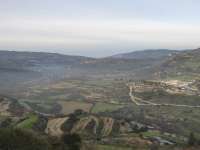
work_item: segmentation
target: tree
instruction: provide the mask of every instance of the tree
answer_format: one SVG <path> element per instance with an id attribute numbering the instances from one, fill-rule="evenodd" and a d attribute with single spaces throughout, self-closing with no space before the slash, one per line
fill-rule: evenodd
<path id="1" fill-rule="evenodd" d="M 77 134 L 64 134 L 62 137 L 62 139 L 65 145 L 66 144 L 68 146 L 69 150 L 80 150 L 82 141 L 80 136 Z"/>
<path id="2" fill-rule="evenodd" d="M 49 144 L 47 139 L 39 136 L 32 132 L 19 129 L 7 129 L 3 128 L 5 129 L 0 129 L 0 149 L 3 150 L 50 150 L 51 148 L 50 144 Z"/>
<path id="3" fill-rule="evenodd" d="M 191 132 L 188 140 L 188 145 L 191 146 L 195 145 L 197 141 L 195 137 L 193 132 Z"/>

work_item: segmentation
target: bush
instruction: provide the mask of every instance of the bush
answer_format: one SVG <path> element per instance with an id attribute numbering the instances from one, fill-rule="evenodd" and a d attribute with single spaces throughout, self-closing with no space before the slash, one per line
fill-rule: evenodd
<path id="1" fill-rule="evenodd" d="M 80 136 L 76 134 L 64 134 L 62 138 L 62 139 L 65 145 L 66 144 L 69 148 L 69 150 L 80 150 L 82 141 L 81 140 Z"/>
<path id="2" fill-rule="evenodd" d="M 188 145 L 190 146 L 194 146 L 197 142 L 196 138 L 195 137 L 193 132 L 191 132 L 188 140 Z"/>
<path id="3" fill-rule="evenodd" d="M 82 142 L 80 136 L 76 134 L 65 134 L 61 139 L 57 137 L 49 137 L 40 135 L 32 132 L 33 131 L 27 130 L 23 130 L 19 128 L 12 129 L 12 128 L 4 128 L 0 129 L 0 150 L 80 150 Z"/>
<path id="4" fill-rule="evenodd" d="M 41 138 L 43 137 L 38 136 L 34 133 L 30 132 L 32 131 L 27 131 L 19 129 L 0 129 L 0 149 L 3 150 L 47 150 L 51 149 L 51 147 L 46 138 Z"/>

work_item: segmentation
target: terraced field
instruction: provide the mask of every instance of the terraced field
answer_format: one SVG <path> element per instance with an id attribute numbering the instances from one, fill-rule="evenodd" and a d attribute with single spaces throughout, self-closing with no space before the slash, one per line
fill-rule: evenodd
<path id="1" fill-rule="evenodd" d="M 7 116 L 11 115 L 9 111 L 8 112 L 9 106 L 11 103 L 11 102 L 3 100 L 3 101 L 0 102 L 0 115 L 3 116 Z"/>
<path id="2" fill-rule="evenodd" d="M 101 132 L 102 136 L 105 137 L 110 135 L 112 131 L 114 122 L 114 119 L 110 118 L 103 118 L 103 124 L 104 124 L 103 128 Z"/>
<path id="3" fill-rule="evenodd" d="M 77 120 L 73 122 L 69 121 L 71 120 L 70 117 L 65 117 L 53 118 L 48 120 L 47 126 L 44 132 L 53 136 L 61 136 L 64 132 L 69 133 L 75 133 L 87 135 L 91 135 L 101 137 L 103 138 L 108 137 L 113 134 L 114 131 L 116 133 L 114 134 L 127 133 L 127 130 L 121 130 L 126 126 L 121 124 L 121 121 L 108 117 L 101 117 L 93 115 L 86 115 L 88 116 L 83 116 L 81 117 Z M 72 127 L 66 130 L 64 126 L 68 125 L 67 126 L 71 125 L 70 126 Z M 124 123 L 130 125 L 128 124 L 130 123 L 126 122 Z M 118 127 L 116 129 L 116 123 Z"/>
<path id="4" fill-rule="evenodd" d="M 53 136 L 59 136 L 63 134 L 63 131 L 61 129 L 62 124 L 66 121 L 67 121 L 68 117 L 65 117 L 61 118 L 56 118 L 48 120 L 47 126 L 45 130 L 45 134 L 46 133 Z"/>
<path id="5" fill-rule="evenodd" d="M 99 122 L 98 118 L 97 118 L 93 116 L 89 116 L 87 117 L 81 118 L 74 126 L 71 131 L 71 133 L 79 133 L 83 132 L 91 121 L 94 121 L 95 123 L 95 127 L 94 125 L 93 129 L 91 129 L 95 135 L 98 127 Z"/>
<path id="6" fill-rule="evenodd" d="M 54 130 L 58 129 L 58 125 L 60 130 L 61 125 L 64 132 L 65 131 L 67 133 L 76 133 L 84 135 L 84 136 L 89 135 L 93 137 L 99 137 L 104 138 L 109 137 L 112 135 L 119 135 L 124 133 L 128 133 L 131 131 L 136 130 L 137 127 L 131 128 L 130 122 L 129 122 L 122 120 L 117 120 L 110 117 L 104 117 L 92 115 L 85 115 L 87 116 L 82 116 L 75 119 L 74 118 L 72 119 L 69 117 L 69 119 L 64 120 L 64 118 L 59 118 L 51 120 L 48 123 L 48 125 L 46 129 L 46 133 L 51 133 L 51 130 L 53 130 L 53 132 L 57 132 Z M 61 136 L 62 132 L 58 131 L 57 131 Z M 74 120 L 73 121 L 69 121 L 72 120 Z"/>

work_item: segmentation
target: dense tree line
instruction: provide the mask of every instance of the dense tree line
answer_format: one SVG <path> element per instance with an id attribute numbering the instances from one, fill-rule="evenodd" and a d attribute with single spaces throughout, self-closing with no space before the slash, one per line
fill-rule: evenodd
<path id="1" fill-rule="evenodd" d="M 3 128 L 5 129 L 0 129 L 0 150 L 79 150 L 81 146 L 81 139 L 79 135 L 75 134 L 66 134 L 64 135 L 60 138 L 53 137 L 49 137 L 45 135 L 39 135 L 31 131 L 19 129 L 10 129 L 12 128 L 7 129 Z"/>

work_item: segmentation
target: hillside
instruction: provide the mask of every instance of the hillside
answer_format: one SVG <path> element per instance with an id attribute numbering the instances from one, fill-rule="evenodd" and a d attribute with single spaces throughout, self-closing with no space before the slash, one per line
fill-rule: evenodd
<path id="1" fill-rule="evenodd" d="M 88 70 L 92 73 L 100 74 L 113 75 L 117 77 L 123 76 L 132 75 L 136 78 L 139 77 L 148 77 L 144 72 L 149 70 L 163 61 L 164 60 L 156 59 L 150 59 L 152 58 L 146 59 L 138 59 L 140 60 L 134 59 L 125 59 L 117 58 L 119 59 L 113 58 L 101 58 L 103 59 L 99 59 L 93 60 L 81 65 L 81 69 L 85 69 Z M 134 75 L 137 74 L 138 74 L 138 76 Z"/>
<path id="2" fill-rule="evenodd" d="M 152 74 L 152 69 L 156 66 L 161 63 L 170 56 L 171 51 L 163 50 L 154 50 L 152 51 L 146 51 L 136 52 L 135 56 L 130 59 L 118 58 L 114 58 L 110 57 L 97 59 L 79 56 L 74 56 L 58 54 L 54 53 L 34 52 L 26 52 L 4 51 L 0 51 L 0 84 L 2 85 L 0 88 L 0 93 L 4 94 L 12 92 L 17 89 L 19 90 L 24 88 L 24 84 L 26 84 L 25 86 L 31 86 L 34 84 L 44 84 L 48 82 L 57 81 L 64 78 L 68 78 L 73 77 L 80 78 L 87 77 L 104 78 L 105 76 L 115 78 L 130 77 L 136 79 L 142 79 L 151 78 Z"/>
<path id="3" fill-rule="evenodd" d="M 194 49 L 196 50 L 192 50 L 184 51 L 175 55 L 174 56 L 167 59 L 167 61 L 160 65 L 158 69 L 159 70 L 157 75 L 160 75 L 161 78 L 169 78 L 186 79 L 194 79 L 199 77 L 200 69 L 200 49 Z"/>
<path id="4" fill-rule="evenodd" d="M 152 78 L 154 69 L 158 66 L 163 63 L 170 58 L 179 53 L 180 53 L 180 51 L 170 50 L 160 49 L 162 50 L 152 50 L 136 51 L 129 53 L 119 54 L 104 58 L 96 59 L 87 62 L 81 65 L 81 68 L 83 68 L 94 72 L 100 74 L 114 75 L 117 79 L 117 77 L 121 77 L 123 76 L 128 78 L 130 77 L 136 79 L 145 79 Z"/>
<path id="5" fill-rule="evenodd" d="M 132 52 L 119 54 L 111 56 L 111 58 L 115 58 L 128 59 L 138 59 L 136 60 L 141 59 L 160 59 L 165 58 L 174 54 L 178 53 L 180 52 L 175 50 L 161 49 L 154 50 L 148 49 L 150 50 L 134 51 Z"/>
<path id="6" fill-rule="evenodd" d="M 90 60 L 92 60 L 92 58 L 83 57 L 81 56 L 77 56 L 63 55 L 54 53 L 34 52 L 27 52 L 5 51 L 0 51 L 0 83 L 1 85 L 0 90 L 1 88 L 0 93 L 4 94 L 8 92 L 15 90 L 24 84 L 31 83 L 31 84 L 36 83 L 34 84 L 49 82 L 49 81 L 58 80 L 62 79 L 66 75 L 71 73 L 70 69 L 74 65 L 78 65 L 85 61 Z"/>
<path id="7" fill-rule="evenodd" d="M 79 134 L 83 142 L 99 147 L 122 147 L 140 149 L 147 149 L 155 145 L 160 148 L 172 149 L 178 146 L 185 146 L 189 140 L 191 133 L 195 133 L 196 143 L 200 141 L 199 127 L 200 123 L 199 119 L 200 105 L 199 98 L 200 88 L 200 80 L 190 81 L 181 81 L 176 78 L 189 77 L 193 80 L 200 73 L 199 64 L 199 58 L 200 52 L 198 48 L 197 50 L 176 52 L 172 54 L 165 50 L 148 52 L 137 52 L 137 58 L 135 56 L 130 59 L 109 57 L 96 59 L 78 56 L 72 56 L 48 53 L 10 52 L 2 51 L 0 57 L 0 85 L 0 92 L 3 96 L 0 99 L 0 127 L 12 127 L 19 129 L 33 130 L 34 132 L 43 134 L 48 138 L 59 138 L 63 135 Z M 173 79 L 170 80 L 151 80 L 159 75 L 165 79 L 169 77 Z"/>
<path id="8" fill-rule="evenodd" d="M 57 65 L 55 64 L 62 65 L 71 65 L 80 63 L 83 61 L 89 60 L 92 58 L 89 58 L 81 56 L 75 56 L 65 55 L 54 53 L 36 52 L 25 52 L 7 51 L 0 51 L 0 68 L 4 68 L 13 69 L 21 68 L 33 66 L 44 65 Z"/>

